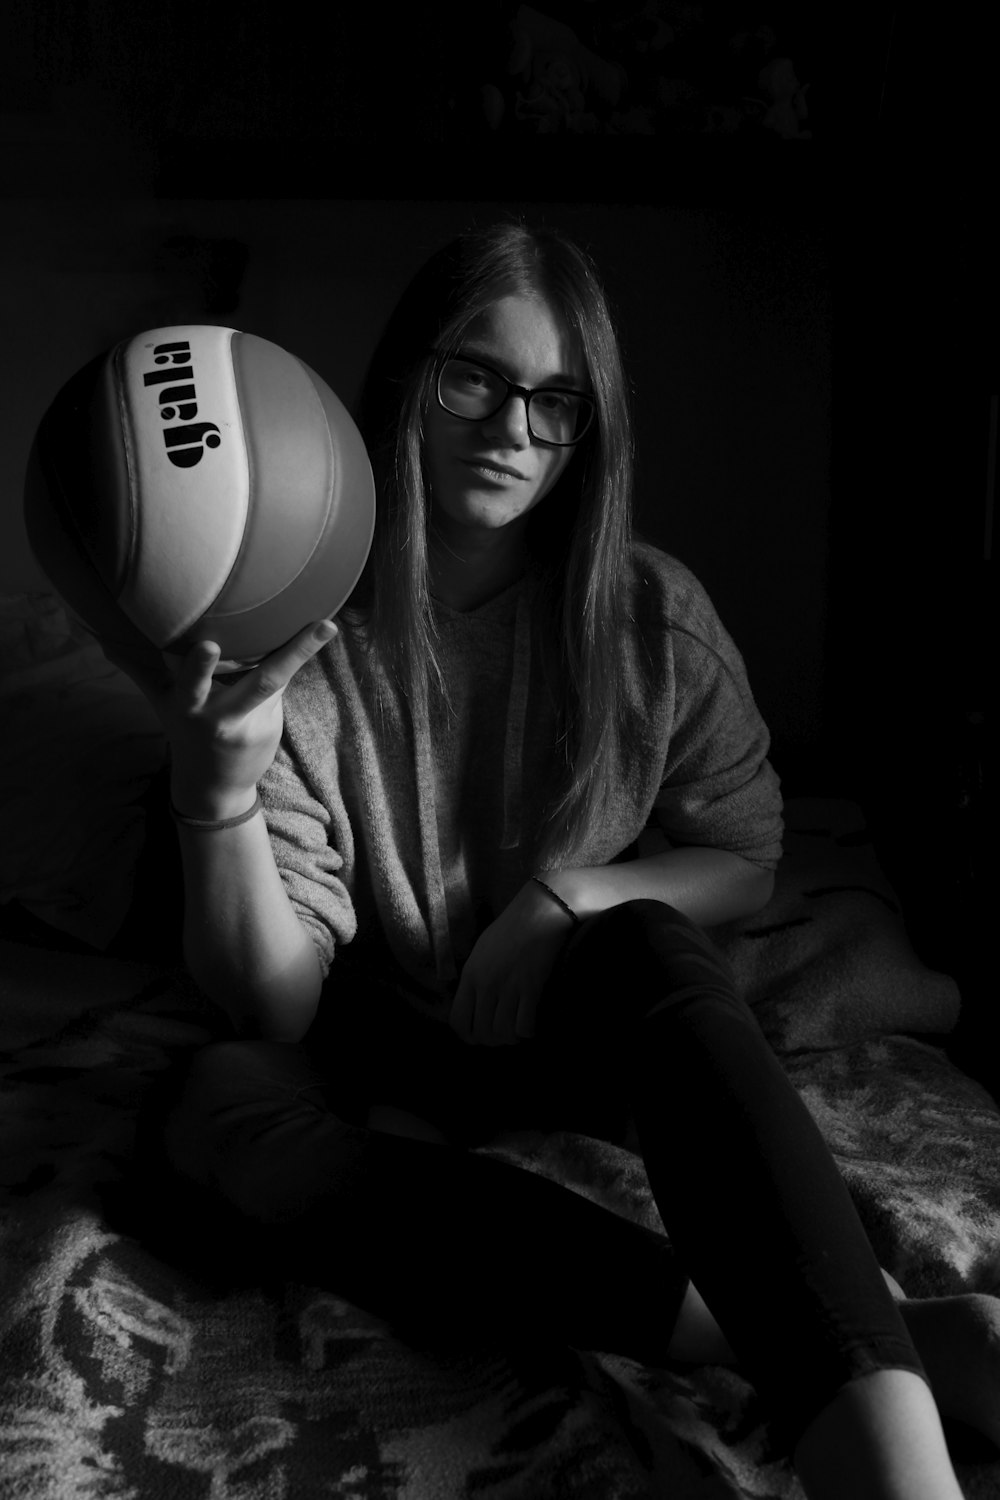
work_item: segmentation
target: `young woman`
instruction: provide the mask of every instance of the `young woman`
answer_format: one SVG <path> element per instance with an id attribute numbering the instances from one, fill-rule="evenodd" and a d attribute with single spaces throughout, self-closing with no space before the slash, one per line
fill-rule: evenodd
<path id="1" fill-rule="evenodd" d="M 780 849 L 780 796 L 741 659 L 696 580 L 678 563 L 631 537 L 631 429 L 618 345 L 593 265 L 562 237 L 513 225 L 465 236 L 433 259 L 403 298 L 374 359 L 359 415 L 376 471 L 380 509 L 369 569 L 340 621 L 311 628 L 235 683 L 213 682 L 218 647 L 196 645 L 167 684 L 132 664 L 162 714 L 171 742 L 171 793 L 184 865 L 186 958 L 201 987 L 231 1018 L 236 1036 L 196 1055 L 161 1133 L 172 1171 L 227 1204 L 280 1265 L 329 1283 L 405 1328 L 449 1326 L 511 1336 L 543 1326 L 581 1347 L 615 1349 L 646 1360 L 737 1361 L 772 1407 L 810 1497 L 958 1498 L 934 1396 L 1000 1441 L 993 1299 L 896 1305 L 825 1144 L 734 987 L 705 930 L 765 905 Z M 631 1118 L 669 1242 L 544 1179 L 468 1151 L 504 1124 L 562 1127 L 618 1139 Z"/>

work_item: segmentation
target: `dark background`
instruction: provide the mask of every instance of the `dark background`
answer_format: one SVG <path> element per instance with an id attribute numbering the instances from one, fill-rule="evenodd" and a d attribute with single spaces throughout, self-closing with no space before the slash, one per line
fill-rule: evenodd
<path id="1" fill-rule="evenodd" d="M 3 216 L 0 255 L 8 380 L 0 431 L 7 492 L 0 518 L 0 588 L 41 587 L 20 523 L 20 482 L 30 434 L 56 386 L 98 349 L 141 328 L 174 321 L 214 321 L 246 328 L 291 347 L 351 400 L 372 341 L 403 283 L 432 248 L 470 222 L 512 212 L 565 227 L 594 251 L 617 309 L 636 393 L 642 528 L 701 575 L 746 657 L 788 793 L 855 797 L 868 812 L 923 955 L 986 995 L 985 934 L 994 915 L 995 699 L 992 628 L 990 432 L 998 385 L 994 87 L 988 76 L 993 40 L 977 10 L 933 23 L 877 5 L 852 18 L 833 6 L 543 3 L 537 13 L 573 29 L 568 48 L 536 46 L 526 72 L 511 72 L 524 7 L 503 4 L 393 14 L 273 3 L 124 5 L 111 0 L 10 4 L 0 67 Z M 767 69 L 787 58 L 807 111 L 768 117 Z M 551 86 L 552 53 L 569 68 L 569 92 Z"/>

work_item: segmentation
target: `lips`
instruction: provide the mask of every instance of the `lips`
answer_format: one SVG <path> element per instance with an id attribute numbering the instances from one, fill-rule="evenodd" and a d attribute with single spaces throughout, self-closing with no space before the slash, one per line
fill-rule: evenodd
<path id="1" fill-rule="evenodd" d="M 490 474 L 495 474 L 516 480 L 523 481 L 528 478 L 525 474 L 505 464 L 500 463 L 487 458 L 471 458 L 464 461 L 469 467 Z"/>

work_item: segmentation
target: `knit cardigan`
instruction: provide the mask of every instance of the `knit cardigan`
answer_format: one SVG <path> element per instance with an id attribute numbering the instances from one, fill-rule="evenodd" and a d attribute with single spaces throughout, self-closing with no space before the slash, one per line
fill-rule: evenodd
<path id="1" fill-rule="evenodd" d="M 557 716 L 534 620 L 531 582 L 526 578 L 477 609 L 461 612 L 435 604 L 440 656 L 449 697 L 415 713 L 385 675 L 361 632 L 343 624 L 338 636 L 299 671 L 286 691 L 283 743 L 260 788 L 276 863 L 292 906 L 316 943 L 324 974 L 330 976 L 334 958 L 375 971 L 427 1015 L 444 1017 L 462 965 L 480 932 L 498 915 L 537 866 L 536 840 L 557 766 Z M 634 728 L 621 748 L 607 811 L 573 855 L 573 866 L 593 866 L 665 848 L 696 845 L 729 850 L 768 870 L 779 859 L 782 824 L 779 781 L 768 761 L 769 735 L 749 689 L 744 663 L 700 583 L 683 564 L 652 547 L 636 548 L 630 629 L 621 636 L 621 667 Z"/>

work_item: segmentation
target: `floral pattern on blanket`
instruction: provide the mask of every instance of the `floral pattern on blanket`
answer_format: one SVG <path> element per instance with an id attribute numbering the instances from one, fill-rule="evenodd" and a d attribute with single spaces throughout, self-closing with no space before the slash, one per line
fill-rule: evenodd
<path id="1" fill-rule="evenodd" d="M 0 1492 L 1 1500 L 264 1500 L 315 1495 L 350 1500 L 653 1500 L 797 1500 L 802 1494 L 747 1381 L 730 1369 L 647 1368 L 624 1357 L 541 1342 L 529 1349 L 413 1348 L 329 1289 L 299 1284 L 213 1287 L 162 1259 L 138 1238 L 113 1226 L 133 1144 L 136 1110 L 152 1080 L 173 1058 L 210 1037 L 212 1019 L 182 976 L 99 956 L 68 954 L 0 943 L 0 1100 L 4 1121 L 0 1182 Z M 907 1035 L 879 1035 L 871 1003 L 848 1038 L 847 1007 L 830 1004 L 830 986 L 863 984 L 859 958 L 840 939 L 868 902 L 869 1002 L 879 983 L 892 991 L 893 1016 L 905 1010 L 894 952 L 902 940 L 883 896 L 866 895 L 857 864 L 822 879 L 808 837 L 787 863 L 769 917 L 720 936 L 790 1074 L 833 1149 L 882 1262 L 913 1296 L 970 1290 L 1000 1292 L 1000 1110 L 985 1090 L 954 1068 L 937 1044 Z M 637 1156 L 577 1135 L 521 1133 L 485 1147 L 657 1228 L 659 1221 Z M 927 976 L 911 955 L 904 964 L 915 1028 L 932 1032 L 953 998 L 942 976 Z M 1000 1459 L 972 1451 L 957 1460 L 968 1500 L 1000 1495 Z M 832 1037 L 793 1019 L 789 966 L 806 976 L 802 1014 L 820 991 L 824 1015 L 839 1017 Z M 818 856 L 826 869 L 832 856 L 828 829 Z"/>

